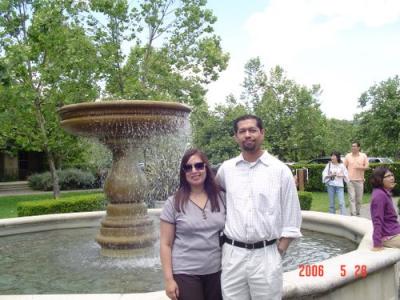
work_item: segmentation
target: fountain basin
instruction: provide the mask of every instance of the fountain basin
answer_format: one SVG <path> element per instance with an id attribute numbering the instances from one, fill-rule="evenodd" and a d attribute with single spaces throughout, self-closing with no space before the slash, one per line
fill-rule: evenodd
<path id="1" fill-rule="evenodd" d="M 150 247 L 155 241 L 152 223 L 147 214 L 147 207 L 144 202 L 147 183 L 144 173 L 138 166 L 138 158 L 146 139 L 152 136 L 176 133 L 187 124 L 188 115 L 191 110 L 188 106 L 179 103 L 171 102 L 135 100 L 116 100 L 74 104 L 64 106 L 58 110 L 61 120 L 60 125 L 68 132 L 74 135 L 96 138 L 110 149 L 112 153 L 112 165 L 104 184 L 104 191 L 108 201 L 107 214 L 101 224 L 101 228 L 96 238 L 97 243 L 102 247 L 101 253 L 105 256 L 115 257 L 134 256 L 141 249 Z"/>
<path id="2" fill-rule="evenodd" d="M 380 252 L 369 251 L 372 245 L 371 238 L 371 221 L 361 218 L 351 217 L 312 212 L 303 212 L 303 224 L 302 228 L 330 234 L 345 236 L 360 244 L 357 250 L 314 264 L 324 271 L 322 276 L 300 276 L 300 269 L 284 273 L 284 299 L 334 299 L 397 299 L 398 282 L 397 271 L 397 263 L 400 258 L 400 249 L 386 249 Z M 104 216 L 104 212 L 93 212 L 91 213 L 81 213 L 56 215 L 0 220 L 0 235 L 4 235 L 60 228 L 72 228 L 90 226 L 97 226 L 98 220 Z M 57 299 L 130 299 L 145 300 L 168 299 L 162 291 L 149 293 L 123 294 L 109 294 L 57 295 Z M 55 295 L 22 295 L 14 296 L 0 296 L 0 299 L 53 299 Z M 365 266 L 367 273 L 365 278 L 361 276 L 355 276 L 357 266 Z M 340 275 L 341 266 L 345 266 L 346 272 L 345 276 Z M 149 210 L 149 214 L 157 214 L 160 210 Z M 42 222 L 37 222 L 38 218 Z"/>
<path id="3" fill-rule="evenodd" d="M 161 129 L 165 132 L 172 131 L 181 126 L 192 109 L 182 103 L 141 100 L 117 100 L 115 101 L 106 101 L 82 103 L 67 105 L 58 110 L 61 120 L 61 126 L 68 132 L 75 135 L 100 138 L 115 138 L 146 137 Z"/>

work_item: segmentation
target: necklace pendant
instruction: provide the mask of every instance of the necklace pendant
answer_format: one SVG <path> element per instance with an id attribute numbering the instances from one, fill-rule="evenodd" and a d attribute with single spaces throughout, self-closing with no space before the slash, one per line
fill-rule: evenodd
<path id="1" fill-rule="evenodd" d="M 202 210 L 202 215 L 204 220 L 207 219 L 207 218 L 206 214 L 204 210 Z"/>

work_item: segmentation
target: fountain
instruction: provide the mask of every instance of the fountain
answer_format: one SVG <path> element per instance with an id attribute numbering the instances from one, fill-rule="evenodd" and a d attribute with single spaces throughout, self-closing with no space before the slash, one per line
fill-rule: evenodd
<path id="1" fill-rule="evenodd" d="M 119 100 L 74 104 L 65 106 L 60 109 L 61 125 L 66 131 L 72 134 L 87 137 L 94 137 L 104 144 L 111 150 L 113 158 L 112 166 L 104 185 L 104 191 L 109 202 L 106 216 L 101 223 L 100 231 L 96 238 L 101 247 L 101 254 L 105 256 L 131 256 L 143 249 L 153 244 L 156 238 L 153 232 L 152 220 L 148 218 L 147 209 L 144 200 L 146 185 L 146 179 L 143 172 L 138 165 L 138 152 L 144 140 L 160 131 L 164 134 L 172 133 L 183 127 L 191 108 L 185 105 L 171 102 L 150 101 L 134 100 L 136 101 Z"/>

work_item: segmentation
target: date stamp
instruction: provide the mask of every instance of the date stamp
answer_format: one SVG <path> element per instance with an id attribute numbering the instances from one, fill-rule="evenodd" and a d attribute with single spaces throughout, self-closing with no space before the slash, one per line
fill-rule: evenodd
<path id="1" fill-rule="evenodd" d="M 345 264 L 343 264 L 338 267 L 338 271 L 341 277 L 345 277 L 353 274 L 355 278 L 363 278 L 367 277 L 368 273 L 366 265 L 361 265 L 355 264 L 357 265 L 348 266 Z M 298 267 L 300 277 L 323 277 L 325 272 L 324 265 L 316 264 L 300 264 Z"/>

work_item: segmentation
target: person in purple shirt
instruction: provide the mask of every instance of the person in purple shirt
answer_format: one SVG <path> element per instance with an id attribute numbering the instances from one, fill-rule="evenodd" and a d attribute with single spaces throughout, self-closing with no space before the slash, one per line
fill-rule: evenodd
<path id="1" fill-rule="evenodd" d="M 400 225 L 397 219 L 397 213 L 394 207 L 391 196 L 391 192 L 396 184 L 393 173 L 387 168 L 382 166 L 374 169 L 370 178 L 370 182 L 373 187 L 373 191 L 371 197 L 372 198 L 370 207 L 372 223 L 373 223 L 373 250 L 376 251 L 383 250 L 383 247 L 400 248 Z"/>

